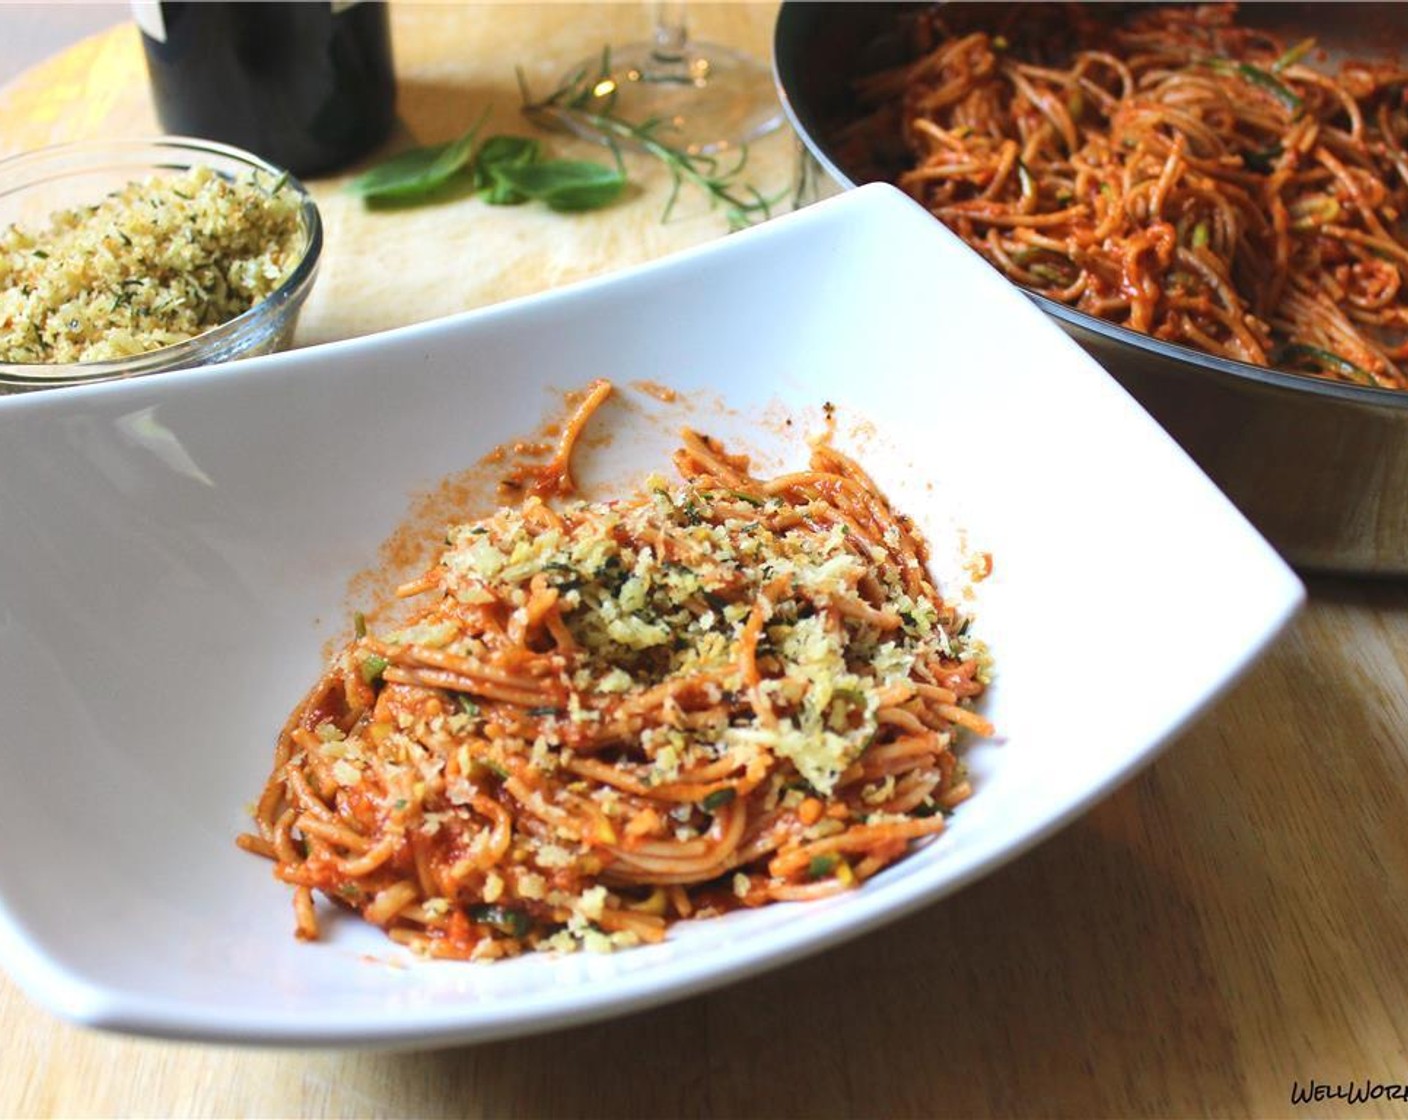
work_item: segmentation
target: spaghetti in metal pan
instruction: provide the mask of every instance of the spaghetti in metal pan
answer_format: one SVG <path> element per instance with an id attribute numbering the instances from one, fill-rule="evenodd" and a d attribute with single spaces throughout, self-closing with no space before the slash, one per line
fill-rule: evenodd
<path id="1" fill-rule="evenodd" d="M 917 59 L 861 79 L 857 90 L 871 113 L 839 137 L 842 146 L 899 134 L 908 155 L 895 181 L 1009 277 L 1034 292 L 1145 334 L 1231 359 L 1368 385 L 1408 388 L 1408 297 L 1403 289 L 1408 250 L 1402 221 L 1408 209 L 1408 109 L 1404 100 L 1408 72 L 1389 63 L 1347 62 L 1334 77 L 1314 65 L 1314 40 L 1290 44 L 1239 22 L 1235 5 L 1127 6 L 1023 5 L 996 30 L 970 30 L 961 6 L 938 5 L 915 18 L 908 29 Z M 976 4 L 976 17 L 993 25 L 992 10 Z"/>

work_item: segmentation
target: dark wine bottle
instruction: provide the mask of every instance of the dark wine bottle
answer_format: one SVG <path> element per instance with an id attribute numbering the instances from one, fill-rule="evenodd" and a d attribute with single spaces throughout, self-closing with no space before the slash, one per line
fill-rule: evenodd
<path id="1" fill-rule="evenodd" d="M 161 125 L 167 132 L 225 142 L 246 149 L 303 177 L 337 170 L 367 152 L 386 136 L 395 118 L 395 84 L 387 6 L 382 0 L 232 3 L 207 0 L 136 2 L 133 9 L 143 40 L 155 106 Z"/>

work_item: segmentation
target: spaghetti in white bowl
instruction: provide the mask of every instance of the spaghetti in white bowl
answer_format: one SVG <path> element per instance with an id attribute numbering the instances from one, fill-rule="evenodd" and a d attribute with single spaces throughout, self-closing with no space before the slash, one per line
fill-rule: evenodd
<path id="1" fill-rule="evenodd" d="M 41 1004 L 85 1024 L 146 1034 L 296 1045 L 428 1046 L 505 1037 L 627 1012 L 755 974 L 930 905 L 1040 840 L 1130 775 L 1247 667 L 1300 603 L 1301 587 L 1279 559 L 1165 435 L 1041 314 L 912 202 L 874 186 L 639 270 L 386 335 L 165 377 L 0 402 L 0 699 L 11 725 L 0 746 L 0 848 L 30 855 L 0 863 L 0 963 Z M 581 499 L 594 503 L 637 490 L 691 428 L 750 458 L 750 479 L 776 479 L 808 468 L 807 440 L 835 413 L 835 449 L 855 460 L 928 544 L 934 584 L 983 640 L 996 668 L 976 713 L 998 731 L 959 750 L 970 792 L 933 840 L 830 897 L 746 907 L 706 920 L 676 920 L 665 938 L 620 952 L 532 952 L 493 962 L 430 959 L 345 909 L 317 900 L 318 941 L 295 939 L 289 885 L 235 843 L 267 778 L 280 729 L 335 651 L 356 638 L 353 612 L 431 567 L 398 536 L 424 495 L 459 496 L 453 477 L 560 412 L 561 392 L 605 376 L 619 386 L 572 459 Z M 1185 632 L 1187 603 L 1200 604 L 1196 656 L 1167 636 Z M 73 883 L 102 922 L 72 921 Z M 372 610 L 366 633 L 384 642 L 393 623 Z"/>

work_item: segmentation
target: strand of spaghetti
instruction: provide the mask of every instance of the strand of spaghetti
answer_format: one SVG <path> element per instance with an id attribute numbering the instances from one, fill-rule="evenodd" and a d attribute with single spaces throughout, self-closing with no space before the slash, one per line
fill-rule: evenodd
<path id="1" fill-rule="evenodd" d="M 987 200 L 962 201 L 938 208 L 935 212 L 940 218 L 963 219 L 980 224 L 1009 228 L 1019 227 L 1040 229 L 1061 226 L 1075 219 L 1087 217 L 1090 209 L 1083 203 L 1055 212 L 1028 214 L 1013 213 L 999 209 L 995 204 Z"/>
<path id="2" fill-rule="evenodd" d="M 840 510 L 849 514 L 863 536 L 877 544 L 881 543 L 890 521 L 885 511 L 878 510 L 855 482 L 828 472 L 809 470 L 769 480 L 763 487 L 764 494 L 792 496 L 794 493 L 812 499 L 820 498 L 828 500 Z"/>
<path id="3" fill-rule="evenodd" d="M 292 836 L 293 827 L 298 815 L 297 810 L 290 806 L 282 810 L 272 824 L 271 829 L 272 836 L 271 845 L 275 851 L 279 867 L 300 863 L 301 858 Z"/>
<path id="4" fill-rule="evenodd" d="M 553 455 L 537 472 L 537 477 L 529 490 L 530 495 L 540 497 L 557 494 L 570 495 L 576 490 L 570 471 L 571 456 L 584 428 L 591 417 L 612 392 L 612 384 L 606 380 L 596 380 L 589 385 L 584 397 L 567 421 Z"/>
<path id="5" fill-rule="evenodd" d="M 390 683 L 412 685 L 467 694 L 529 708 L 553 704 L 555 699 L 553 692 L 542 688 L 532 691 L 499 685 L 479 677 L 467 677 L 450 671 L 430 668 L 409 668 L 394 664 L 383 671 L 383 679 Z"/>
<path id="6" fill-rule="evenodd" d="M 807 902 L 833 896 L 844 892 L 849 889 L 849 884 L 838 878 L 824 878 L 816 881 L 803 884 L 787 883 L 769 884 L 766 889 L 767 896 L 777 901 Z"/>
<path id="7" fill-rule="evenodd" d="M 942 703 L 951 704 L 957 703 L 958 695 L 954 690 L 920 681 L 912 682 L 910 687 L 924 699 L 937 701 Z"/>
<path id="8" fill-rule="evenodd" d="M 307 776 L 290 762 L 284 769 L 287 790 L 293 800 L 303 811 L 331 824 L 338 824 L 338 818 L 327 806 L 322 798 L 310 788 Z"/>
<path id="9" fill-rule="evenodd" d="M 759 594 L 752 606 L 738 637 L 737 668 L 740 677 L 748 689 L 751 704 L 763 726 L 769 728 L 777 727 L 777 716 L 762 686 L 762 675 L 759 669 L 756 656 L 758 642 L 764 625 L 771 615 L 772 607 L 765 594 Z"/>
<path id="10" fill-rule="evenodd" d="M 298 938 L 304 940 L 316 940 L 320 934 L 311 889 L 300 885 L 295 888 L 293 897 L 295 916 L 295 933 Z"/>
<path id="11" fill-rule="evenodd" d="M 452 881 L 461 880 L 471 872 L 487 870 L 498 865 L 508 853 L 513 839 L 514 819 L 510 811 L 492 798 L 478 793 L 472 798 L 471 805 L 479 815 L 490 821 L 490 831 L 486 834 L 481 831 L 477 833 L 467 853 L 461 854 L 449 870 Z"/>
<path id="12" fill-rule="evenodd" d="M 902 620 L 898 613 L 892 609 L 878 609 L 856 597 L 844 596 L 834 600 L 835 609 L 847 617 L 872 626 L 881 631 L 898 629 L 902 624 Z"/>
<path id="13" fill-rule="evenodd" d="M 296 819 L 295 826 L 306 838 L 316 838 L 330 844 L 358 854 L 365 853 L 371 844 L 365 836 L 339 821 L 331 821 L 305 812 Z"/>
<path id="14" fill-rule="evenodd" d="M 387 925 L 403 910 L 412 905 L 418 896 L 416 884 L 408 880 L 401 880 L 375 894 L 372 901 L 363 909 L 363 918 L 377 925 Z"/>
<path id="15" fill-rule="evenodd" d="M 947 826 L 941 816 L 873 825 L 857 825 L 840 834 L 808 842 L 795 849 L 778 854 L 768 864 L 768 873 L 778 878 L 784 878 L 804 870 L 817 857 L 836 853 L 865 851 L 879 844 L 895 840 L 908 840 L 939 833 Z"/>
<path id="16" fill-rule="evenodd" d="M 658 708 L 665 703 L 717 684 L 726 678 L 730 670 L 724 667 L 697 671 L 686 676 L 677 677 L 654 686 L 633 697 L 623 700 L 615 709 L 613 715 L 618 718 L 636 715 Z M 710 704 L 716 704 L 718 699 L 709 699 Z"/>
<path id="17" fill-rule="evenodd" d="M 664 857 L 644 854 L 635 850 L 620 848 L 611 848 L 615 861 L 611 867 L 611 876 L 619 880 L 624 873 L 629 881 L 644 884 L 678 884 L 706 882 L 736 866 L 735 852 L 746 828 L 747 812 L 736 804 L 721 810 L 716 816 L 708 834 L 711 844 L 703 855 L 691 858 Z"/>
<path id="18" fill-rule="evenodd" d="M 1385 254 L 1408 265 L 1408 248 L 1391 237 L 1378 234 L 1368 234 L 1339 223 L 1331 222 L 1322 227 L 1323 233 L 1355 244 L 1362 245 L 1372 251 Z"/>
<path id="19" fill-rule="evenodd" d="M 556 669 L 551 660 L 541 655 L 531 655 L 527 658 L 521 658 L 521 671 L 515 671 L 485 663 L 481 660 L 442 649 L 418 644 L 394 644 L 367 637 L 363 644 L 365 649 L 384 658 L 394 664 L 406 666 L 425 666 L 442 669 L 463 677 L 481 679 L 487 682 L 527 691 L 539 688 L 542 683 L 538 678 L 551 673 Z"/>
<path id="20" fill-rule="evenodd" d="M 503 787 L 520 805 L 534 815 L 576 840 L 581 840 L 584 834 L 581 823 L 564 810 L 545 799 L 539 791 L 528 786 L 520 777 L 511 776 L 504 780 Z"/>
<path id="21" fill-rule="evenodd" d="M 860 759 L 845 770 L 839 782 L 844 785 L 863 779 L 871 780 L 912 767 L 931 757 L 936 753 L 947 748 L 944 734 L 921 728 L 921 732 L 874 746 Z"/>
<path id="22" fill-rule="evenodd" d="M 281 736 L 277 753 L 285 756 L 274 768 L 273 775 L 263 788 L 253 811 L 253 816 L 262 838 L 269 843 L 273 842 L 274 830 L 284 808 L 287 790 L 284 772 L 288 764 L 286 746 L 286 740 Z"/>
<path id="23" fill-rule="evenodd" d="M 719 776 L 705 772 L 708 776 L 691 776 L 687 779 L 652 785 L 616 764 L 603 762 L 590 756 L 577 756 L 563 764 L 568 771 L 638 796 L 669 803 L 695 803 L 726 790 L 733 790 L 735 795 L 749 793 L 759 782 L 723 777 L 737 771 L 743 763 L 730 759 L 724 760 L 711 769 Z"/>
<path id="24" fill-rule="evenodd" d="M 696 861 L 709 857 L 718 850 L 720 840 L 712 828 L 709 833 L 692 839 L 680 840 L 638 840 L 630 843 L 613 846 L 613 851 L 622 861 L 632 864 L 643 864 L 647 862 L 657 865 L 673 864 L 683 861 Z"/>
<path id="25" fill-rule="evenodd" d="M 966 779 L 956 783 L 941 796 L 940 803 L 942 808 L 951 810 L 972 796 L 972 786 Z"/>
<path id="26" fill-rule="evenodd" d="M 434 589 L 440 585 L 442 574 L 438 569 L 433 568 L 421 576 L 396 586 L 393 593 L 397 599 L 414 597 Z"/>
<path id="27" fill-rule="evenodd" d="M 892 707 L 885 707 L 877 710 L 876 719 L 878 724 L 897 727 L 916 736 L 922 736 L 927 729 L 923 721 L 914 713 L 902 708 Z"/>
<path id="28" fill-rule="evenodd" d="M 1001 68 L 1002 75 L 1015 86 L 1018 92 L 1041 112 L 1062 137 L 1066 145 L 1067 152 L 1073 152 L 1078 146 L 1077 131 L 1065 106 L 1055 97 L 1050 96 L 1034 84 L 1022 73 L 1021 68 L 1013 65 L 1006 65 Z"/>
<path id="29" fill-rule="evenodd" d="M 389 833 L 372 846 L 355 858 L 339 860 L 337 864 L 338 873 L 345 878 L 351 879 L 361 878 L 378 869 L 395 855 L 402 843 L 402 837 L 394 833 Z"/>
<path id="30" fill-rule="evenodd" d="M 952 723 L 965 727 L 979 735 L 991 737 L 994 733 L 994 729 L 990 722 L 970 709 L 954 705 L 938 705 L 937 712 Z"/>
<path id="31" fill-rule="evenodd" d="M 563 619 L 559 605 L 555 602 L 549 609 L 545 610 L 541 616 L 542 623 L 552 638 L 557 650 L 564 654 L 573 654 L 579 652 L 580 646 Z"/>
<path id="32" fill-rule="evenodd" d="M 440 877 L 433 861 L 430 847 L 423 837 L 412 834 L 411 849 L 419 898 L 431 898 L 437 896 L 440 889 Z"/>
<path id="33" fill-rule="evenodd" d="M 864 882 L 895 861 L 895 857 L 883 852 L 866 855 L 852 864 L 852 873 L 858 882 Z"/>
<path id="34" fill-rule="evenodd" d="M 893 814 L 906 814 L 916 809 L 927 801 L 935 789 L 939 787 L 942 781 L 942 776 L 937 770 L 925 768 L 908 772 L 896 785 L 895 796 L 881 803 L 878 811 Z"/>
<path id="35" fill-rule="evenodd" d="M 273 845 L 262 836 L 250 833 L 242 833 L 236 836 L 236 845 L 245 851 L 272 860 L 278 859 L 278 854 Z"/>
<path id="36" fill-rule="evenodd" d="M 664 939 L 666 924 L 662 916 L 629 911 L 615 908 L 604 908 L 596 920 L 598 925 L 609 931 L 630 931 L 646 942 L 657 942 Z"/>
<path id="37" fill-rule="evenodd" d="M 693 430 L 686 428 L 681 432 L 685 460 L 690 469 L 683 472 L 687 478 L 702 473 L 713 476 L 734 487 L 744 487 L 756 484 L 756 480 L 747 473 L 747 460 L 732 458 L 712 446 L 708 438 Z"/>

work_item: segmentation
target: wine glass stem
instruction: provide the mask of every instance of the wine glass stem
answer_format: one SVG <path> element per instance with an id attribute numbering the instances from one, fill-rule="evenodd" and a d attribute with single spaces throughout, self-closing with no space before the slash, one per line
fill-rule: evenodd
<path id="1" fill-rule="evenodd" d="M 679 64 L 683 59 L 688 35 L 686 20 L 686 3 L 682 0 L 656 0 L 652 5 L 654 18 L 653 55 L 662 64 Z"/>

